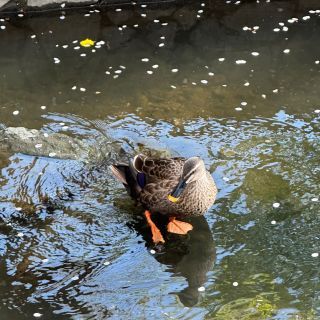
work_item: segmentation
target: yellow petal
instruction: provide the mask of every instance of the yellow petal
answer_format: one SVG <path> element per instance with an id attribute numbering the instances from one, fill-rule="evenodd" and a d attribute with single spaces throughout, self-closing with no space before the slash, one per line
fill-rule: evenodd
<path id="1" fill-rule="evenodd" d="M 92 40 L 87 38 L 87 39 L 81 41 L 80 44 L 81 46 L 85 47 L 89 47 L 94 45 L 95 41 Z"/>

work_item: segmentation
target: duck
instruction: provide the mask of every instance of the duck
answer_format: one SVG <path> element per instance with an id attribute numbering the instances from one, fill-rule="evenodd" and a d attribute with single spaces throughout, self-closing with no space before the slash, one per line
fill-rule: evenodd
<path id="1" fill-rule="evenodd" d="M 144 215 L 151 230 L 153 242 L 156 244 L 165 242 L 162 234 L 152 219 L 152 214 L 161 214 L 167 216 L 169 220 L 167 227 L 168 232 L 181 235 L 185 235 L 194 228 L 190 223 L 180 220 L 188 217 L 201 216 L 214 204 L 217 193 L 217 188 L 214 180 L 209 172 L 206 168 L 204 162 L 201 158 L 196 156 L 188 158 L 179 157 L 167 158 L 157 158 L 151 157 L 141 154 L 137 154 L 127 163 L 118 163 L 110 166 L 111 171 L 115 178 L 121 182 L 127 190 L 130 196 L 145 208 Z"/>

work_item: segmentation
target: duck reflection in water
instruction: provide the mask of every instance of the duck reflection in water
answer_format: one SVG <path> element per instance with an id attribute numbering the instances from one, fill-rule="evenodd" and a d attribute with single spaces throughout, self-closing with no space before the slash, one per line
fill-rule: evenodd
<path id="1" fill-rule="evenodd" d="M 163 220 L 164 218 L 160 216 L 161 221 L 157 221 L 157 225 L 164 229 L 163 232 L 168 240 L 165 244 L 161 245 L 156 248 L 159 252 L 154 255 L 155 259 L 168 267 L 167 271 L 172 272 L 172 276 L 185 277 L 188 285 L 182 291 L 173 293 L 177 294 L 182 304 L 188 307 L 194 306 L 198 303 L 200 294 L 198 290 L 207 280 L 207 273 L 212 269 L 216 256 L 215 246 L 212 234 L 207 221 L 203 216 L 189 218 L 188 220 L 194 227 L 192 231 L 183 236 L 170 233 L 166 233 L 165 228 L 166 224 Z M 150 247 L 154 247 L 150 234 L 144 223 L 141 222 L 134 225 L 134 229 L 141 234 L 146 242 L 146 246 Z"/>

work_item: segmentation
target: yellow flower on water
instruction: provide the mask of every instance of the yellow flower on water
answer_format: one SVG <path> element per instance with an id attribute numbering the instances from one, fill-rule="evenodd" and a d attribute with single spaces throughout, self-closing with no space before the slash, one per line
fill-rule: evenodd
<path id="1" fill-rule="evenodd" d="M 95 41 L 92 40 L 87 38 L 87 39 L 81 41 L 80 44 L 81 46 L 86 47 L 90 47 L 94 45 Z"/>

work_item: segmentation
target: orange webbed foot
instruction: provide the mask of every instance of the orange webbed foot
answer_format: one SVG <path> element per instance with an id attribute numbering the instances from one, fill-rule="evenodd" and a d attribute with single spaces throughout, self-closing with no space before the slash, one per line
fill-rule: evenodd
<path id="1" fill-rule="evenodd" d="M 160 231 L 154 223 L 151 218 L 151 214 L 147 209 L 144 213 L 148 224 L 150 226 L 152 234 L 152 239 L 155 244 L 162 243 L 166 242 L 165 241 Z"/>
<path id="2" fill-rule="evenodd" d="M 172 217 L 171 219 L 170 217 L 170 222 L 168 223 L 167 230 L 169 232 L 177 234 L 184 235 L 186 234 L 193 229 L 193 226 L 190 224 L 186 222 L 181 222 L 183 221 L 176 220 L 176 218 Z"/>

